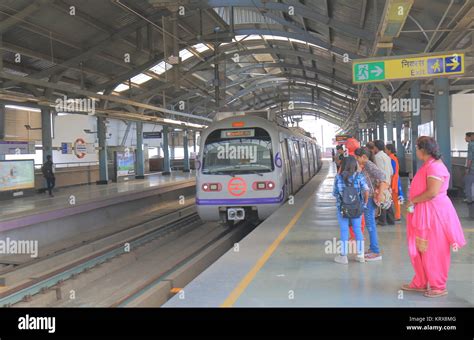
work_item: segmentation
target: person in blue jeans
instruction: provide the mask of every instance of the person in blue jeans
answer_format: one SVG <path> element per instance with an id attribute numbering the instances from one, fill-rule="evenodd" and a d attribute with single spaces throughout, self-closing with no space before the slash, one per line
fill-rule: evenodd
<path id="1" fill-rule="evenodd" d="M 364 175 L 358 171 L 358 164 L 353 155 L 345 158 L 342 164 L 342 172 L 336 175 L 334 184 L 333 193 L 337 200 L 337 216 L 341 232 L 342 249 L 340 255 L 336 255 L 335 262 L 342 264 L 348 264 L 349 242 L 349 224 L 351 224 L 356 238 L 356 260 L 360 262 L 365 262 L 364 252 L 363 237 L 361 229 L 361 224 L 362 214 L 358 217 L 348 218 L 343 216 L 341 211 L 342 203 L 342 196 L 344 191 L 349 184 L 357 190 L 359 197 L 359 201 L 363 203 L 366 207 L 369 197 L 369 188 L 366 182 Z"/>
<path id="2" fill-rule="evenodd" d="M 382 257 L 378 242 L 378 237 L 376 225 L 376 219 L 377 203 L 383 200 L 383 191 L 388 188 L 389 184 L 385 177 L 384 172 L 377 167 L 374 163 L 370 161 L 371 153 L 369 149 L 365 147 L 355 149 L 355 156 L 369 187 L 369 197 L 367 207 L 364 212 L 365 221 L 370 240 L 370 246 L 365 255 L 365 261 L 375 261 L 382 260 Z"/>

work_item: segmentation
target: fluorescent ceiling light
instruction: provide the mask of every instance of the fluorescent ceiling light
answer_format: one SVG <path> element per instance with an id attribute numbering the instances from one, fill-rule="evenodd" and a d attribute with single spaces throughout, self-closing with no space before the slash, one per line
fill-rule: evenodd
<path id="1" fill-rule="evenodd" d="M 37 112 L 41 112 L 41 110 L 37 108 L 28 107 L 24 106 L 10 105 L 5 105 L 6 108 L 10 108 L 19 110 L 30 111 Z"/>

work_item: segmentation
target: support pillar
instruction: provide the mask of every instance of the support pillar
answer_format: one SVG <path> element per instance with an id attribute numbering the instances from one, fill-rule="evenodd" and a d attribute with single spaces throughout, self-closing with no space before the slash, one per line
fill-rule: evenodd
<path id="1" fill-rule="evenodd" d="M 143 179 L 145 178 L 144 173 L 144 162 L 143 141 L 143 122 L 136 122 L 137 145 L 136 150 L 136 159 L 137 169 L 135 178 L 138 179 Z"/>
<path id="2" fill-rule="evenodd" d="M 170 166 L 170 158 L 168 140 L 168 126 L 163 126 L 162 132 L 163 150 L 164 158 L 162 175 L 170 175 L 171 171 Z"/>
<path id="3" fill-rule="evenodd" d="M 109 179 L 108 176 L 108 171 L 107 150 L 106 131 L 105 118 L 101 117 L 97 117 L 97 131 L 99 146 L 99 181 L 97 181 L 97 184 L 108 184 Z"/>
<path id="4" fill-rule="evenodd" d="M 411 142 L 412 160 L 413 176 L 421 165 L 419 160 L 417 160 L 416 153 L 416 141 L 418 137 L 418 127 L 421 123 L 421 109 L 420 104 L 417 110 L 412 112 L 411 117 Z M 412 101 L 416 101 L 420 103 L 420 81 L 414 81 L 410 89 L 410 96 Z"/>
<path id="5" fill-rule="evenodd" d="M 396 119 L 396 141 L 397 157 L 399 162 L 400 170 L 401 173 L 406 173 L 405 151 L 403 146 L 402 143 L 402 117 L 400 113 L 398 113 Z"/>
<path id="6" fill-rule="evenodd" d="M 0 140 L 3 140 L 5 136 L 5 105 L 2 103 L 0 103 Z M 5 160 L 5 154 L 0 154 L 0 160 Z M 1 40 L 1 36 L 0 34 L 0 38 Z M 0 54 L 0 58 L 1 60 L 1 56 Z"/>
<path id="7" fill-rule="evenodd" d="M 190 172 L 189 156 L 188 143 L 188 132 L 189 131 L 185 130 L 183 132 L 183 150 L 184 154 L 183 165 L 183 172 Z"/>
<path id="8" fill-rule="evenodd" d="M 42 138 L 42 147 L 43 153 L 42 155 L 43 163 L 46 162 L 46 158 L 48 155 L 52 155 L 52 123 L 51 108 L 41 108 Z"/>
<path id="9" fill-rule="evenodd" d="M 449 80 L 446 78 L 437 78 L 434 80 L 435 110 L 435 123 L 436 139 L 439 146 L 443 161 L 452 175 L 451 160 L 450 125 L 451 127 L 450 116 L 449 93 Z M 450 188 L 452 184 L 452 177 L 451 175 Z"/>
<path id="10" fill-rule="evenodd" d="M 384 141 L 385 141 L 384 124 L 384 119 L 382 118 L 379 123 L 378 126 L 378 139 Z"/>
<path id="11" fill-rule="evenodd" d="M 393 143 L 394 139 L 393 132 L 393 123 L 392 119 L 391 114 L 388 114 L 388 117 L 386 125 L 387 127 L 387 139 L 388 143 Z"/>

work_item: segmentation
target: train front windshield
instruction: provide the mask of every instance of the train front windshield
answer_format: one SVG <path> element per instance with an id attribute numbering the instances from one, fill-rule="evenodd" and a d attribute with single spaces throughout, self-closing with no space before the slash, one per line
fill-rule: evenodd
<path id="1" fill-rule="evenodd" d="M 272 172 L 274 169 L 273 162 L 272 145 L 270 135 L 264 129 L 258 128 L 246 129 L 216 130 L 211 133 L 206 140 L 203 152 L 203 161 L 202 174 L 234 174 L 257 173 Z"/>

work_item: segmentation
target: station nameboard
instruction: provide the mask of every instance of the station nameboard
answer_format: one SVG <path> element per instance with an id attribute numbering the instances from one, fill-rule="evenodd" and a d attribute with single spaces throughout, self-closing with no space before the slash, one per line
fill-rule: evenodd
<path id="1" fill-rule="evenodd" d="M 146 139 L 161 139 L 162 137 L 162 132 L 160 131 L 152 132 L 143 132 L 143 138 Z"/>
<path id="2" fill-rule="evenodd" d="M 404 56 L 356 60 L 353 61 L 353 83 L 358 84 L 372 82 L 378 82 L 388 80 L 408 80 L 421 78 L 440 77 L 445 77 L 455 75 L 464 74 L 464 61 L 465 63 L 464 53 L 454 53 Z"/>

